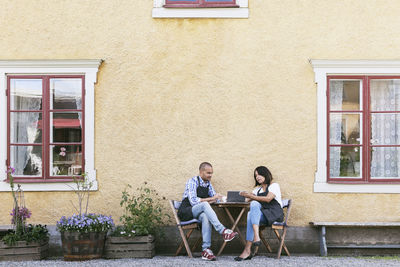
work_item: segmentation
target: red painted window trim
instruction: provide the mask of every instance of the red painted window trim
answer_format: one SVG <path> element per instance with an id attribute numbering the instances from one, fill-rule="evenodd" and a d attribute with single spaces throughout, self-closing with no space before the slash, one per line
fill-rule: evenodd
<path id="1" fill-rule="evenodd" d="M 400 147 L 400 145 L 371 145 L 369 141 L 371 138 L 370 126 L 370 121 L 371 114 L 378 113 L 400 113 L 400 111 L 374 111 L 370 109 L 370 81 L 378 79 L 400 79 L 400 76 L 386 76 L 364 75 L 331 75 L 327 77 L 327 138 L 327 183 L 354 184 L 366 183 L 375 184 L 391 184 L 400 183 L 400 179 L 372 179 L 370 176 L 370 155 L 372 147 Z M 349 113 L 362 114 L 362 118 L 360 128 L 363 134 L 362 139 L 362 143 L 358 144 L 330 144 L 330 113 Z M 357 147 L 357 146 L 362 148 L 361 158 L 362 166 L 362 174 L 360 178 L 344 178 L 330 177 L 330 147 Z M 362 104 L 359 111 L 353 110 L 330 111 L 330 80 L 360 80 L 362 83 Z"/>
<path id="2" fill-rule="evenodd" d="M 85 143 L 84 145 L 85 137 L 85 75 L 8 75 L 7 78 L 7 161 L 6 163 L 8 167 L 10 163 L 10 146 L 21 146 L 25 145 L 34 146 L 42 146 L 42 177 L 34 176 L 24 176 L 22 177 L 14 176 L 14 182 L 21 183 L 37 183 L 60 182 L 68 182 L 73 181 L 73 176 L 50 176 L 50 165 L 49 158 L 51 145 L 81 145 L 82 150 L 82 172 L 85 172 Z M 42 109 L 38 111 L 29 110 L 29 112 L 42 112 L 42 126 L 45 125 L 42 129 L 42 143 L 24 144 L 20 143 L 16 144 L 10 142 L 10 116 L 11 112 L 24 112 L 24 110 L 11 111 L 10 106 L 10 100 L 11 96 L 10 89 L 10 79 L 35 79 L 42 80 Z M 50 130 L 50 112 L 69 112 L 67 111 L 82 112 L 82 131 L 81 142 L 61 143 L 50 143 L 50 138 L 49 134 Z M 51 97 L 49 88 L 51 79 L 56 79 L 59 78 L 68 78 L 81 79 L 82 85 L 82 109 L 50 109 L 50 105 Z"/>
<path id="3" fill-rule="evenodd" d="M 236 4 L 236 0 L 230 1 L 226 1 L 222 0 L 217 2 L 208 2 L 205 0 L 187 1 L 184 0 L 180 1 L 165 0 L 165 5 L 163 5 L 163 7 L 168 8 L 213 8 L 234 7 L 238 7 L 240 6 Z"/>

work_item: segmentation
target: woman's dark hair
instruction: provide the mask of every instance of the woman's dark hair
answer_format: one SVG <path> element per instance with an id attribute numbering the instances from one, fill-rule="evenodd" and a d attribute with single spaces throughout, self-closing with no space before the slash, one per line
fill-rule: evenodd
<path id="1" fill-rule="evenodd" d="M 267 167 L 263 166 L 258 166 L 254 171 L 255 186 L 257 186 L 261 184 L 257 182 L 256 176 L 256 172 L 260 175 L 266 178 L 263 184 L 265 184 L 269 185 L 271 182 L 273 178 L 271 173 L 268 169 Z"/>

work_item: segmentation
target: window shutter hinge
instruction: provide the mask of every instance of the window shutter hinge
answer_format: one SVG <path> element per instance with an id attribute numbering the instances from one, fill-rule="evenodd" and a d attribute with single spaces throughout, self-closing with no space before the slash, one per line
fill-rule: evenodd
<path id="1" fill-rule="evenodd" d="M 8 90 L 6 88 L 5 93 L 5 95 L 8 96 Z"/>

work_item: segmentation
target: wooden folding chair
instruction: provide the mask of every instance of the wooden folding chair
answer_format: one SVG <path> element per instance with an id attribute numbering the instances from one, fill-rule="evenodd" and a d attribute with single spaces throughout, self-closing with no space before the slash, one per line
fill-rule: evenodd
<path id="1" fill-rule="evenodd" d="M 279 247 L 276 258 L 279 259 L 281 255 L 282 249 L 283 248 L 288 256 L 290 256 L 290 254 L 284 242 L 287 231 L 288 225 L 287 223 L 290 215 L 291 206 L 292 204 L 292 200 L 290 199 L 283 199 L 282 201 L 284 212 L 286 208 L 286 212 L 285 217 L 283 222 L 274 222 L 271 226 L 272 229 L 277 237 L 279 241 Z M 264 225 L 260 225 L 259 232 L 260 238 L 263 243 L 269 252 L 273 252 L 269 244 L 268 243 L 262 235 L 262 231 L 268 227 L 268 226 Z M 281 230 L 282 234 L 279 233 L 279 230 Z"/>
<path id="2" fill-rule="evenodd" d="M 191 250 L 188 241 L 193 231 L 196 229 L 200 230 L 200 221 L 196 219 L 193 219 L 189 221 L 180 221 L 180 220 L 177 214 L 177 210 L 178 210 L 182 202 L 173 200 L 169 200 L 171 207 L 173 213 L 176 221 L 177 226 L 181 236 L 182 240 L 175 254 L 176 257 L 180 252 L 184 244 L 186 251 L 189 257 L 192 258 L 192 253 L 201 242 L 202 240 L 201 234 L 200 232 L 200 236 L 194 244 Z M 188 230 L 188 231 L 185 236 L 184 230 Z"/>

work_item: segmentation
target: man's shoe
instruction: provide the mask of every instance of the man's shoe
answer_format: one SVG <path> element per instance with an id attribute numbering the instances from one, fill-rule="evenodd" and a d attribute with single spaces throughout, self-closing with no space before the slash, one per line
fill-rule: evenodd
<path id="1" fill-rule="evenodd" d="M 204 250 L 203 250 L 202 254 L 201 252 L 202 258 L 203 260 L 214 261 L 216 260 L 216 258 L 212 251 L 208 248 Z"/>
<path id="2" fill-rule="evenodd" d="M 224 241 L 227 242 L 232 240 L 239 234 L 236 232 L 231 231 L 233 230 L 228 229 L 224 229 L 223 233 L 222 234 Z"/>

